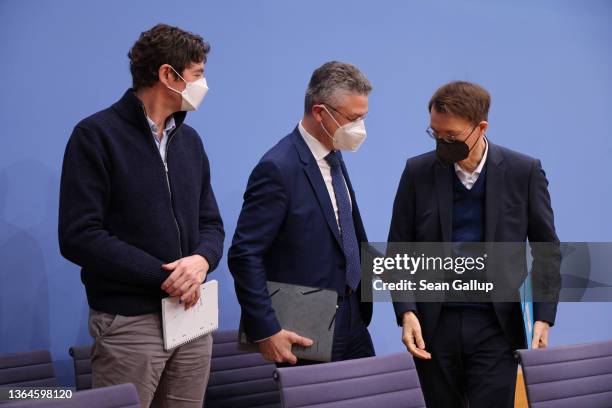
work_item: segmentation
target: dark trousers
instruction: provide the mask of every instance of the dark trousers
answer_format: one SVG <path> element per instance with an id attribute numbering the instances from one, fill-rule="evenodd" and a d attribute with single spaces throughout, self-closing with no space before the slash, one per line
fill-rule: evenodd
<path id="1" fill-rule="evenodd" d="M 441 311 L 433 339 L 426 347 L 433 357 L 428 361 L 415 358 L 416 365 L 427 406 L 431 408 L 514 408 L 514 398 L 517 370 L 517 361 L 503 333 L 493 308 L 448 307 L 444 306 Z"/>
<path id="2" fill-rule="evenodd" d="M 332 350 L 332 361 L 339 361 L 367 357 L 375 356 L 373 344 L 368 330 L 363 321 L 361 316 L 359 300 L 356 294 L 352 294 L 339 299 L 337 312 L 335 321 L 334 338 Z"/>
<path id="3" fill-rule="evenodd" d="M 375 356 L 374 347 L 369 332 L 362 319 L 359 306 L 359 301 L 356 294 L 352 293 L 350 296 L 340 297 L 338 301 L 338 307 L 335 319 L 334 336 L 332 351 L 332 361 L 339 361 L 367 357 Z M 299 359 L 296 365 L 304 365 L 317 364 L 321 362 Z M 285 363 L 277 364 L 278 367 L 287 367 L 292 365 Z"/>

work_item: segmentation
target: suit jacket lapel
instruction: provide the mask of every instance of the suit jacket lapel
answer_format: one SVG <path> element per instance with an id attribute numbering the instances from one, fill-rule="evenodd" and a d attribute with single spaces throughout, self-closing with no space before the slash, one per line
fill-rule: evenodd
<path id="1" fill-rule="evenodd" d="M 440 221 L 443 242 L 450 242 L 452 237 L 452 202 L 453 198 L 452 189 L 452 173 L 450 169 L 436 162 L 435 167 L 435 186 L 437 198 Z"/>
<path id="2" fill-rule="evenodd" d="M 317 163 L 308 147 L 302 137 L 296 126 L 292 134 L 292 140 L 298 151 L 301 160 L 304 166 L 303 169 L 312 187 L 318 202 L 324 215 L 326 221 L 336 240 L 341 247 L 342 245 L 339 230 L 335 215 L 329 194 Z"/>
<path id="3" fill-rule="evenodd" d="M 498 147 L 489 142 L 487 157 L 486 184 L 485 201 L 485 242 L 495 242 L 495 237 L 496 227 L 499 215 L 499 206 L 503 201 L 503 197 L 505 190 L 505 167 L 501 153 Z"/>

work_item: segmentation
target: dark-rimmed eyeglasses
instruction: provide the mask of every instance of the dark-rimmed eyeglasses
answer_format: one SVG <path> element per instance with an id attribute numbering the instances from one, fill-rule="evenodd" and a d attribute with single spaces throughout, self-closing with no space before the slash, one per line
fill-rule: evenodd
<path id="1" fill-rule="evenodd" d="M 465 129 L 457 135 L 450 135 L 444 136 L 438 135 L 436 131 L 431 128 L 431 126 L 427 126 L 426 132 L 428 136 L 435 140 L 440 140 L 446 143 L 451 144 L 457 142 L 457 138 L 464 134 L 464 133 L 471 128 L 469 127 Z M 470 137 L 478 125 L 474 125 L 466 138 L 466 139 Z"/>

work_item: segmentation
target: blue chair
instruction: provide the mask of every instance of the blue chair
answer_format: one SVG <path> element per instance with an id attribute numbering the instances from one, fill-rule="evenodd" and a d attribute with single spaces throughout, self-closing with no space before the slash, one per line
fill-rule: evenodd
<path id="1" fill-rule="evenodd" d="M 276 376 L 280 388 L 282 408 L 308 407 L 359 408 L 384 407 L 423 408 L 425 404 L 418 377 L 412 356 L 406 352 L 377 357 L 372 357 L 322 364 L 282 368 L 278 368 Z"/>
<path id="2" fill-rule="evenodd" d="M 36 351 L 13 353 L 0 353 L 0 386 L 45 387 L 57 386 L 57 381 L 52 363 L 50 352 L 47 350 L 36 350 Z"/>
<path id="3" fill-rule="evenodd" d="M 612 407 L 612 341 L 556 347 L 542 349 L 518 350 L 517 352 L 523 372 L 529 404 L 531 408 L 607 408 Z"/>
<path id="4" fill-rule="evenodd" d="M 91 387 L 91 344 L 86 346 L 74 346 L 69 348 L 69 353 L 73 359 L 75 378 L 75 384 L 77 392 L 78 391 L 92 388 Z"/>
<path id="5" fill-rule="evenodd" d="M 275 364 L 267 361 L 258 353 L 244 351 L 240 346 L 238 340 L 238 333 L 237 330 L 219 331 L 213 333 L 213 347 L 211 365 L 211 372 L 205 399 L 205 408 L 280 408 L 280 398 L 278 388 L 273 376 L 276 368 Z"/>

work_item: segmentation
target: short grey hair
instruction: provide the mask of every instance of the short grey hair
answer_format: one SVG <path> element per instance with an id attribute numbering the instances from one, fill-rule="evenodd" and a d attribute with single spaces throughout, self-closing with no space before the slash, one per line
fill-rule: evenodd
<path id="1" fill-rule="evenodd" d="M 347 93 L 356 93 L 362 95 L 368 95 L 372 89 L 370 82 L 360 70 L 352 64 L 336 61 L 332 61 L 324 64 L 313 72 L 305 97 L 305 113 L 310 113 L 312 106 L 319 104 L 327 104 L 333 106 L 338 103 L 338 98 Z"/>

